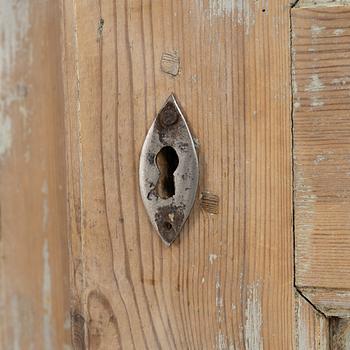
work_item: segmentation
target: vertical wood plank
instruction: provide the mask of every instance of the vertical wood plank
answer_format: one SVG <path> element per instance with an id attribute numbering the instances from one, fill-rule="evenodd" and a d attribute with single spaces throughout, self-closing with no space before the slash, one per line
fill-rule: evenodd
<path id="1" fill-rule="evenodd" d="M 65 172 L 65 139 L 61 61 L 61 23 L 62 15 L 59 2 L 53 1 L 32 2 L 25 0 L 21 1 L 1 0 L 0 5 L 0 220 L 0 349 L 69 349 L 70 342 L 67 231 L 66 218 L 67 214 Z"/>
<path id="2" fill-rule="evenodd" d="M 326 350 L 330 349 L 329 339 L 329 319 L 319 312 L 315 310 L 313 306 L 308 302 L 298 293 L 296 293 L 296 308 L 295 313 L 297 329 L 296 332 L 296 350 Z"/>
<path id="3" fill-rule="evenodd" d="M 69 189 L 72 278 L 74 301 L 74 340 L 77 346 L 98 349 L 283 349 L 294 349 L 294 308 L 292 238 L 290 81 L 289 28 L 289 1 L 237 1 L 202 0 L 186 2 L 177 0 L 132 0 L 118 1 L 102 0 L 97 2 L 65 1 L 65 87 L 67 107 Z M 190 126 L 200 145 L 199 153 L 201 168 L 200 192 L 204 192 L 217 202 L 217 214 L 207 212 L 198 199 L 179 240 L 169 248 L 163 246 L 149 223 L 139 195 L 137 174 L 139 154 L 146 132 L 159 109 L 171 92 L 175 92 L 186 114 Z"/>

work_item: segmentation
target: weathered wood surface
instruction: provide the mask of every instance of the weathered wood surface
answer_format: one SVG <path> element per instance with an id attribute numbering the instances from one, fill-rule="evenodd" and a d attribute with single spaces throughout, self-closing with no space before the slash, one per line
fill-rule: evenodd
<path id="1" fill-rule="evenodd" d="M 292 246 L 290 76 L 289 35 L 289 0 L 272 0 L 267 3 L 258 1 L 211 1 L 150 0 L 83 2 L 66 0 L 64 10 L 66 80 L 65 89 L 67 109 L 69 189 L 73 304 L 73 325 L 74 343 L 77 348 L 104 349 L 294 349 L 295 332 Z M 214 198 L 218 207 L 211 213 L 206 212 L 207 203 L 201 208 L 199 198 L 179 239 L 170 249 L 164 246 L 152 229 L 140 199 L 137 174 L 139 154 L 145 135 L 155 115 L 171 92 L 175 92 L 185 112 L 192 131 L 200 143 L 201 176 L 199 193 L 206 191 L 204 198 Z"/>
<path id="2" fill-rule="evenodd" d="M 329 350 L 329 319 L 319 312 L 315 311 L 314 307 L 308 302 L 298 293 L 296 293 L 296 304 L 295 315 L 297 328 L 296 329 L 296 350 Z"/>
<path id="3" fill-rule="evenodd" d="M 61 27 L 61 11 L 58 2 L 0 0 L 0 266 L 0 348 L 4 350 L 33 349 L 69 349 L 70 339 L 69 291 L 66 211 L 63 87 L 62 83 L 60 35 Z"/>
<path id="4" fill-rule="evenodd" d="M 339 6 L 348 5 L 350 4 L 350 0 L 300 0 L 296 2 L 295 6 L 298 7 L 314 7 L 335 6 Z"/>
<path id="5" fill-rule="evenodd" d="M 292 10 L 292 29 L 294 112 L 294 152 L 295 186 L 296 284 L 301 289 L 307 289 L 314 297 L 320 292 L 320 298 L 325 302 L 324 295 L 328 296 L 328 305 L 322 302 L 322 309 L 330 310 L 329 315 L 337 315 L 338 302 L 350 298 L 350 223 L 349 219 L 350 205 L 350 120 L 349 116 L 350 96 L 350 30 L 349 26 L 350 16 L 350 8 L 345 6 L 311 9 L 296 8 Z M 339 315 L 344 316 L 344 308 L 339 308 Z"/>
<path id="6" fill-rule="evenodd" d="M 330 318 L 330 349 L 333 350 L 349 350 L 350 348 L 350 324 L 349 319 L 334 318 Z"/>

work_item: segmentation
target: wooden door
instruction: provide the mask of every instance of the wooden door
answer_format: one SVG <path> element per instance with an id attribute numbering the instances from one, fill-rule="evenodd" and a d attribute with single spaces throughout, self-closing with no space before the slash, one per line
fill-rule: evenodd
<path id="1" fill-rule="evenodd" d="M 331 272 L 348 268 L 341 249 L 328 257 L 321 248 L 334 243 L 333 231 L 318 235 L 326 223 L 317 219 L 325 211 L 333 212 L 340 221 L 341 245 L 348 249 L 345 199 L 341 210 L 334 210 L 334 202 L 326 201 L 320 212 L 314 192 L 326 190 L 333 174 L 323 167 L 324 181 L 315 180 L 318 145 L 305 144 L 303 137 L 308 131 L 320 139 L 330 128 L 308 123 L 325 103 L 322 99 L 328 96 L 321 70 L 328 66 L 337 66 L 333 93 L 347 92 L 349 11 L 346 2 L 271 0 L 91 0 L 85 1 L 69 0 L 37 2 L 0 0 L 0 172 L 0 311 L 0 349 L 226 349 L 233 350 L 346 349 L 349 324 L 343 317 L 349 316 L 347 284 L 341 283 L 342 275 Z M 200 178 L 197 199 L 177 242 L 166 248 L 152 228 L 141 200 L 138 184 L 139 155 L 147 132 L 155 116 L 171 92 L 178 98 L 198 147 Z M 346 148 L 349 101 L 342 100 L 343 113 L 336 128 L 344 138 L 334 150 L 327 143 L 324 148 L 340 155 Z M 347 173 L 344 158 L 337 174 Z M 341 50 L 341 61 L 331 56 L 333 51 Z M 323 274 L 316 267 L 328 265 L 330 270 Z M 339 184 L 329 191 L 337 190 L 345 180 L 340 174 Z M 339 135 L 332 129 L 329 143 Z M 333 116 L 324 108 L 322 116 Z"/>

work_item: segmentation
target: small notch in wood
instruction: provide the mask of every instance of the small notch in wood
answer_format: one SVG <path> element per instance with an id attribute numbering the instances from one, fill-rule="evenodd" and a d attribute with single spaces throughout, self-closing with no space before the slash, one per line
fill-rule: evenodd
<path id="1" fill-rule="evenodd" d="M 180 64 L 180 60 L 177 54 L 177 52 L 166 52 L 162 54 L 160 67 L 162 71 L 163 72 L 170 75 L 174 77 L 178 75 L 179 71 Z"/>
<path id="2" fill-rule="evenodd" d="M 200 195 L 200 205 L 203 210 L 211 214 L 218 214 L 219 212 L 219 200 L 220 200 L 219 196 L 208 191 L 202 191 Z"/>

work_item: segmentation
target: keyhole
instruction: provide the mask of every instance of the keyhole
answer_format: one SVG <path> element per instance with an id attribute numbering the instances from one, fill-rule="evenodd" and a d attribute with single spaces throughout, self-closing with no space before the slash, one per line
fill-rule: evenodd
<path id="1" fill-rule="evenodd" d="M 159 197 L 163 199 L 167 199 L 175 195 L 175 190 L 174 173 L 178 166 L 179 160 L 178 156 L 175 150 L 171 146 L 167 146 L 162 148 L 159 152 L 156 157 L 156 163 L 159 170 L 160 174 L 156 187 L 156 191 Z"/>

